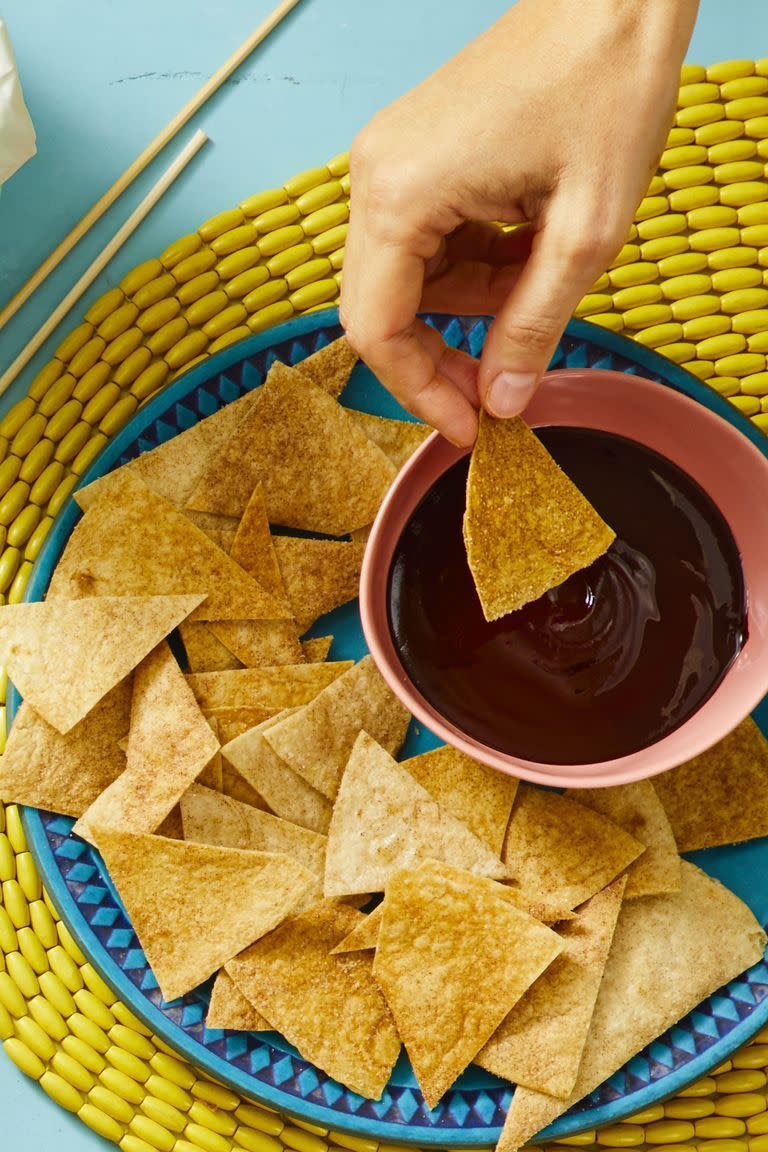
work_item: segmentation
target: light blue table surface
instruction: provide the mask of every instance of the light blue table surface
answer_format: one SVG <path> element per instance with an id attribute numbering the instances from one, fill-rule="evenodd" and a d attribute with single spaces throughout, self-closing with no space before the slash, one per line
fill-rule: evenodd
<path id="1" fill-rule="evenodd" d="M 0 11 L 9 27 L 38 141 L 38 155 L 3 190 L 0 200 L 0 306 L 11 296 L 63 235 L 274 5 L 274 0 L 7 0 Z M 195 119 L 212 139 L 98 281 L 74 315 L 140 261 L 159 252 L 175 236 L 191 230 L 207 216 L 342 151 L 374 111 L 422 78 L 508 7 L 508 0 L 305 0 Z M 0 1055 L 0 1150 L 69 1152 L 111 1147 L 52 1102 Z M 0 335 L 0 369 L 14 357 L 146 191 L 193 129 L 190 125 L 151 166 Z M 698 62 L 768 55 L 768 0 L 703 0 L 688 59 Z M 61 336 L 54 336 L 0 405 L 0 412 L 22 394 Z"/>

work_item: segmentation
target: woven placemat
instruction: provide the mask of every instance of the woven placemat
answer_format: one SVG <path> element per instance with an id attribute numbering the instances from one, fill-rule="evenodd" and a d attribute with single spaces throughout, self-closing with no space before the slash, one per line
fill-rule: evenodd
<path id="1" fill-rule="evenodd" d="M 80 477 L 138 407 L 199 360 L 248 335 L 338 300 L 349 211 L 348 157 L 344 154 L 219 214 L 138 267 L 96 301 L 33 380 L 27 394 L 0 420 L 0 603 L 19 602 L 47 532 Z M 768 428 L 768 59 L 684 67 L 676 116 L 659 169 L 638 209 L 627 243 L 580 304 L 576 314 L 651 346 L 707 381 L 764 430 Z M 250 1103 L 202 1074 L 152 1034 L 112 993 L 78 948 L 41 885 L 16 806 L 0 804 L 0 1039 L 8 1056 L 54 1100 L 126 1152 L 325 1152 L 329 1147 L 376 1152 L 377 1143 L 293 1121 Z M 768 1028 L 729 1061 L 670 1100 L 618 1124 L 556 1142 L 561 1145 L 610 1148 L 653 1146 L 659 1151 L 768 1152 Z M 0 708 L 0 741 L 5 727 L 4 703 Z"/>

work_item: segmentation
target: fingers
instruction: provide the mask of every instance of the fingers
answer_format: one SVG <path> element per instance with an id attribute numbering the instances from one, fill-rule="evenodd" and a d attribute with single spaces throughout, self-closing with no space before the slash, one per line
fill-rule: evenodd
<path id="1" fill-rule="evenodd" d="M 573 211 L 564 201 L 554 206 L 535 239 L 530 255 L 502 305 L 490 330 L 482 353 L 478 384 L 483 405 L 493 416 L 510 417 L 522 412 L 530 400 L 576 305 L 622 240 L 595 223 L 592 227 L 579 227 Z"/>
<path id="2" fill-rule="evenodd" d="M 453 312 L 469 315 L 482 315 L 495 314 L 503 305 L 521 275 L 525 263 L 496 267 L 486 263 L 467 261 L 462 261 L 455 264 L 447 264 L 443 270 L 425 282 L 422 298 L 422 308 L 435 311 Z"/>

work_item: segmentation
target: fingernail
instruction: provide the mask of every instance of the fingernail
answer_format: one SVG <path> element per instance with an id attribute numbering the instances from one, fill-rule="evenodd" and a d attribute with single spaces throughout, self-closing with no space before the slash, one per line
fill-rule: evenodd
<path id="1" fill-rule="evenodd" d="M 503 371 L 494 378 L 491 384 L 486 401 L 486 405 L 490 413 L 496 417 L 505 418 L 515 416 L 522 412 L 534 393 L 538 377 L 533 373 L 523 373 Z"/>

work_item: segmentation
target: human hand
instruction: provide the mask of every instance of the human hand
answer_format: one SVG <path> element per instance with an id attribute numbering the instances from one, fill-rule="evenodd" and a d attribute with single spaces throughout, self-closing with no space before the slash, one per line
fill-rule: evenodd
<path id="1" fill-rule="evenodd" d="M 351 154 L 352 206 L 341 298 L 342 323 L 353 346 L 401 403 L 459 445 L 472 445 L 476 434 L 478 403 L 500 418 L 515 415 L 525 408 L 579 299 L 620 248 L 657 163 L 674 110 L 681 64 L 695 19 L 698 0 L 519 0 L 510 12 L 417 87 L 377 114 L 355 140 Z M 416 316 L 419 309 L 495 315 L 479 362 L 445 344 L 440 336 Z M 506 234 L 496 222 L 530 224 Z"/>

